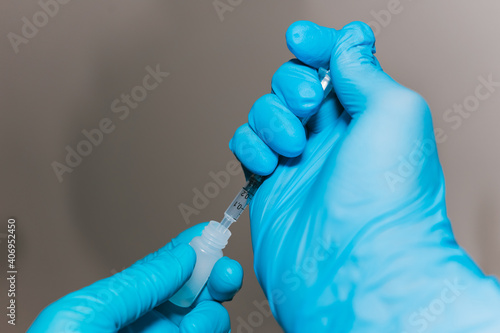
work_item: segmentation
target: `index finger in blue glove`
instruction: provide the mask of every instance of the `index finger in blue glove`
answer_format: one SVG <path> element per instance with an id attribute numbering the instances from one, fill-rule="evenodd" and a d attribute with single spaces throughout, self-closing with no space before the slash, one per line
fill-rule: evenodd
<path id="1" fill-rule="evenodd" d="M 288 107 L 298 118 L 310 117 L 307 123 L 307 127 L 310 132 L 317 133 L 325 129 L 335 125 L 343 110 L 341 105 L 333 91 L 328 96 L 324 96 L 324 91 L 321 85 L 317 69 L 306 65 L 297 59 L 293 59 L 282 65 L 273 76 L 272 83 L 273 91 Z"/>
<path id="2" fill-rule="evenodd" d="M 297 116 L 302 118 L 310 116 L 316 112 L 324 97 L 324 92 L 318 77 L 318 71 L 315 69 L 304 64 L 295 58 L 283 64 L 277 71 L 272 78 L 272 89 L 274 94 L 279 97 L 282 102 L 286 104 L 289 109 Z"/>
<path id="3" fill-rule="evenodd" d="M 275 152 L 280 155 L 287 157 L 297 157 L 303 150 L 306 143 L 306 135 L 305 130 L 301 122 L 275 94 L 266 94 L 257 100 L 252 107 L 248 117 L 249 125 L 260 138 Z"/>
<path id="4" fill-rule="evenodd" d="M 247 123 L 238 128 L 235 133 L 229 144 L 231 150 L 242 164 L 252 173 L 264 176 L 271 174 L 275 169 L 278 163 L 278 154 L 271 149 L 253 130 Z"/>
<path id="5" fill-rule="evenodd" d="M 308 65 L 315 68 L 323 67 L 324 68 L 329 68 L 332 51 L 337 39 L 337 33 L 335 29 L 326 28 L 309 21 L 297 21 L 290 25 L 286 33 L 286 41 L 289 49 L 299 60 Z"/>
<path id="6" fill-rule="evenodd" d="M 129 268 L 108 278 L 99 281 L 87 287 L 67 295 L 49 306 L 42 312 L 31 327 L 31 331 L 41 331 L 62 332 L 74 330 L 95 332 L 98 327 L 102 332 L 115 331 L 138 318 L 169 298 L 187 281 L 194 267 L 196 254 L 193 249 L 186 244 L 181 244 L 172 248 L 166 247 L 136 263 Z"/>

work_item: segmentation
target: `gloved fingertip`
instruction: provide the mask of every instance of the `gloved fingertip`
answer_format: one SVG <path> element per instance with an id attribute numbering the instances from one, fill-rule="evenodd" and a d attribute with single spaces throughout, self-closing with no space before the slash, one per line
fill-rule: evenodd
<path id="1" fill-rule="evenodd" d="M 320 105 L 324 98 L 324 91 L 321 85 L 318 80 L 318 82 L 304 82 L 300 84 L 298 89 L 299 95 L 302 101 L 301 109 L 305 111 L 303 116 L 309 116 L 309 114 L 312 110 L 316 110 Z"/>
<path id="2" fill-rule="evenodd" d="M 292 59 L 281 66 L 274 74 L 272 80 L 272 89 L 274 93 L 288 108 L 292 112 L 299 118 L 309 117 L 317 111 L 324 97 L 324 91 L 318 77 L 318 70 L 306 65 L 297 59 Z"/>
<path id="3" fill-rule="evenodd" d="M 248 123 L 239 127 L 234 134 L 232 146 L 234 150 L 233 152 L 239 161 L 252 173 L 263 176 L 266 176 L 272 173 L 278 164 L 278 155 L 267 146 L 250 127 Z"/>
<path id="4" fill-rule="evenodd" d="M 212 273 L 216 275 L 218 280 L 225 282 L 236 282 L 240 285 L 243 278 L 243 269 L 240 263 L 235 260 L 227 257 L 223 257 L 218 260 L 216 264 Z"/>
<path id="5" fill-rule="evenodd" d="M 308 65 L 316 68 L 323 67 L 328 67 L 332 49 L 335 44 L 336 36 L 336 30 L 330 28 L 322 27 L 312 22 L 306 21 L 298 21 L 291 24 L 286 33 L 286 39 L 289 50 L 301 61 Z"/>
<path id="6" fill-rule="evenodd" d="M 252 169 L 249 168 L 253 174 L 255 174 L 261 176 L 268 176 L 274 172 L 278 163 L 278 157 L 276 156 L 272 156 L 273 158 L 269 161 L 264 161 L 263 163 L 259 163 L 252 166 Z"/>
<path id="7" fill-rule="evenodd" d="M 341 44 L 345 44 L 345 49 L 358 46 L 368 46 L 374 55 L 376 50 L 375 45 L 376 38 L 370 26 L 363 22 L 359 21 L 355 21 L 350 23 L 343 27 L 341 31 L 342 37 L 341 36 L 342 42 L 336 51 L 345 51 Z"/>
<path id="8" fill-rule="evenodd" d="M 307 140 L 305 131 L 303 126 L 299 120 L 275 94 L 268 94 L 259 98 L 252 107 L 248 117 L 250 127 L 262 140 L 268 146 L 276 153 L 283 156 L 291 158 L 300 155 L 304 149 Z"/>
<path id="9" fill-rule="evenodd" d="M 236 261 L 227 257 L 223 257 L 217 261 L 211 273 L 208 283 L 208 288 L 211 295 L 217 301 L 223 302 L 231 300 L 237 292 L 241 289 L 243 278 L 243 267 Z"/>

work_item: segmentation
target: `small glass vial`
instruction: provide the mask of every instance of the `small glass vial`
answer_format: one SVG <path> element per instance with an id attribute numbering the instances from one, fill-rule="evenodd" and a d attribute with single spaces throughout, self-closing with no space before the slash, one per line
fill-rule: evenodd
<path id="1" fill-rule="evenodd" d="M 196 263 L 192 274 L 188 281 L 170 298 L 170 302 L 181 307 L 188 307 L 192 305 L 205 285 L 209 277 L 214 265 L 223 255 L 222 249 L 226 246 L 231 233 L 227 228 L 221 227 L 220 223 L 215 221 L 211 221 L 204 229 L 201 236 L 194 237 L 189 244 L 196 251 Z"/>

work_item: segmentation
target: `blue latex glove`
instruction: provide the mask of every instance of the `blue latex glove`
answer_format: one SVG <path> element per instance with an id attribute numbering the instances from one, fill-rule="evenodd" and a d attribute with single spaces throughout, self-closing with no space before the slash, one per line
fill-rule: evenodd
<path id="1" fill-rule="evenodd" d="M 262 175 L 273 173 L 262 185 L 253 199 L 250 212 L 256 274 L 270 302 L 274 315 L 287 332 L 500 332 L 500 288 L 497 279 L 486 277 L 455 241 L 446 212 L 444 179 L 436 148 L 430 111 L 424 99 L 418 94 L 400 85 L 384 73 L 375 57 L 375 38 L 370 28 L 361 22 L 352 23 L 337 31 L 307 22 L 298 22 L 289 27 L 286 37 L 288 47 L 297 58 L 286 63 L 275 73 L 272 83 L 273 93 L 263 96 L 252 106 L 247 123 L 237 130 L 230 144 L 231 149 L 249 171 Z M 320 107 L 323 93 L 316 74 L 319 67 L 330 68 L 334 90 Z M 315 113 L 305 130 L 298 118 Z"/>
<path id="2" fill-rule="evenodd" d="M 45 308 L 33 323 L 28 332 L 89 332 L 93 333 L 106 332 L 174 332 L 230 332 L 229 314 L 219 302 L 231 300 L 242 284 L 243 271 L 239 263 L 226 257 L 221 258 L 215 265 L 206 286 L 195 303 L 191 308 L 180 308 L 167 301 L 189 278 L 193 270 L 196 258 L 195 252 L 188 244 L 194 236 L 199 236 L 207 223 L 203 223 L 186 230 L 160 250 L 143 258 L 127 269 L 108 278 L 99 281 L 87 287 L 67 295 Z"/>

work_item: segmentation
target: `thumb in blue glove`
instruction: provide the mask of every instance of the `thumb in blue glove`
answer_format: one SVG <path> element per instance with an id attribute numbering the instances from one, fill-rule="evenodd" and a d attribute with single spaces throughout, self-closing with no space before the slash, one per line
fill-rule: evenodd
<path id="1" fill-rule="evenodd" d="M 235 294 L 241 287 L 243 272 L 239 263 L 226 257 L 221 258 L 215 265 L 206 286 L 191 308 L 180 308 L 167 301 L 189 278 L 193 270 L 196 258 L 195 252 L 188 244 L 193 237 L 200 235 L 206 223 L 203 223 L 186 230 L 160 250 L 143 258 L 130 267 L 121 272 L 67 295 L 50 305 L 40 313 L 30 328 L 28 332 L 115 332 L 119 330 L 126 332 L 230 332 L 229 314 L 219 302 L 231 300 Z"/>
<path id="2" fill-rule="evenodd" d="M 399 84 L 383 71 L 375 56 L 375 37 L 366 23 L 354 22 L 339 30 L 322 27 L 310 22 L 296 22 L 289 28 L 286 35 L 288 47 L 297 58 L 284 64 L 273 76 L 272 93 L 262 97 L 253 105 L 246 124 L 237 130 L 229 146 L 248 171 L 262 175 L 272 174 L 257 191 L 250 208 L 250 212 L 256 274 L 269 300 L 275 317 L 287 332 L 500 332 L 500 286 L 495 279 L 486 277 L 455 241 L 446 212 L 444 179 L 435 144 L 431 114 L 426 102 L 419 94 Z M 319 67 L 330 68 L 334 91 L 322 102 L 323 94 L 317 73 Z M 313 114 L 306 130 L 299 119 Z"/>

